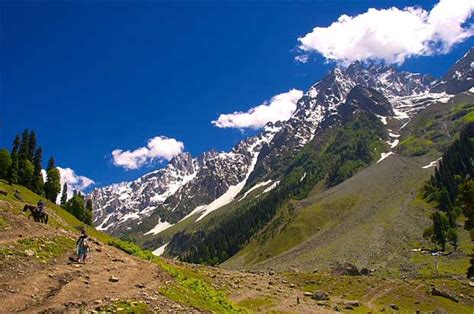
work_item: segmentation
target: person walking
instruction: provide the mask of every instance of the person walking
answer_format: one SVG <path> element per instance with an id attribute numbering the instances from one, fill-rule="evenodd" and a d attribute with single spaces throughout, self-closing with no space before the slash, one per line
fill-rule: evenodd
<path id="1" fill-rule="evenodd" d="M 81 230 L 81 234 L 76 242 L 76 253 L 77 257 L 76 262 L 81 263 L 85 263 L 86 260 L 88 256 L 89 250 L 88 236 L 87 235 L 85 229 Z"/>

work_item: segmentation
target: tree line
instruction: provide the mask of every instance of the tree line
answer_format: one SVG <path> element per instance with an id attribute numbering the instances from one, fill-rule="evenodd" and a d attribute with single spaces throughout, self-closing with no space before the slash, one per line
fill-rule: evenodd
<path id="1" fill-rule="evenodd" d="M 431 215 L 432 225 L 424 231 L 424 237 L 431 240 L 432 243 L 443 251 L 446 249 L 446 244 L 451 244 L 456 251 L 458 244 L 457 220 L 462 213 L 466 218 L 464 226 L 466 230 L 470 230 L 472 240 L 474 241 L 474 168 L 473 164 L 474 154 L 474 123 L 470 123 L 462 129 L 459 137 L 444 153 L 434 173 L 426 183 L 424 189 L 424 197 L 428 200 L 436 203 L 436 211 Z M 474 276 L 474 256 L 471 260 L 471 265 L 469 269 L 469 277 Z"/>
<path id="2" fill-rule="evenodd" d="M 61 178 L 59 169 L 55 166 L 55 159 L 51 156 L 48 161 L 46 169 L 46 182 L 43 176 L 43 152 L 42 147 L 37 145 L 37 141 L 36 132 L 25 129 L 23 133 L 16 135 L 13 141 L 11 151 L 6 148 L 0 149 L 0 179 L 7 181 L 10 185 L 15 184 L 21 185 L 29 189 L 38 195 L 43 196 L 51 202 L 56 203 L 58 196 L 61 191 Z M 69 201 L 67 198 L 67 184 L 64 182 L 61 198 L 61 206 L 83 222 L 90 224 L 92 223 L 92 203 L 87 202 L 82 194 L 74 190 L 73 196 Z"/>

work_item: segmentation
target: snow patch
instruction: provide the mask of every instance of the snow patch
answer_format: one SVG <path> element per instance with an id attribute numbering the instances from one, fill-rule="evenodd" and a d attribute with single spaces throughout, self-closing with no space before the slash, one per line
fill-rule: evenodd
<path id="1" fill-rule="evenodd" d="M 156 249 L 157 250 L 152 251 L 152 254 L 156 256 L 161 256 L 164 252 L 166 248 L 169 243 L 169 242 L 165 244 Z"/>
<path id="2" fill-rule="evenodd" d="M 306 176 L 306 171 L 300 179 L 300 182 L 303 181 Z"/>
<path id="3" fill-rule="evenodd" d="M 143 235 L 152 234 L 156 235 L 165 230 L 169 228 L 175 224 L 170 224 L 170 223 L 166 221 L 162 222 L 160 218 L 160 220 L 156 226 Z"/>
<path id="4" fill-rule="evenodd" d="M 424 169 L 427 169 L 431 167 L 435 167 L 439 162 L 442 158 L 443 157 L 441 157 L 437 159 L 429 163 L 429 164 L 422 167 L 420 168 Z"/>
<path id="5" fill-rule="evenodd" d="M 384 125 L 387 125 L 387 117 L 379 115 L 376 115 Z"/>
<path id="6" fill-rule="evenodd" d="M 263 186 L 266 186 L 272 182 L 272 180 L 269 180 L 264 182 L 258 183 L 248 190 L 239 201 L 245 199 L 248 195 L 249 194 L 256 189 Z"/>
<path id="7" fill-rule="evenodd" d="M 270 186 L 265 189 L 265 190 L 261 193 L 264 194 L 272 190 L 277 187 L 280 182 L 281 181 L 277 181 L 275 182 Z"/>
<path id="8" fill-rule="evenodd" d="M 378 163 L 382 161 L 395 153 L 392 152 L 388 152 L 386 153 L 382 153 L 380 159 L 375 163 Z"/>

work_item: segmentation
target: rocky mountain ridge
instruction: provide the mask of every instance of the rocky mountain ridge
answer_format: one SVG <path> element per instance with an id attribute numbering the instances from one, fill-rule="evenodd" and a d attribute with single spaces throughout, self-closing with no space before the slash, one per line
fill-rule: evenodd
<path id="1" fill-rule="evenodd" d="M 229 152 L 209 151 L 194 159 L 189 153 L 183 153 L 177 156 L 164 168 L 147 174 L 132 182 L 125 182 L 95 189 L 90 195 L 94 205 L 94 223 L 98 229 L 115 234 L 121 234 L 141 224 L 143 220 L 153 216 L 157 223 L 155 227 L 146 233 L 157 234 L 192 214 L 200 213 L 202 218 L 211 212 L 229 203 L 239 195 L 244 193 L 261 182 L 277 181 L 278 172 L 274 170 L 279 168 L 290 160 L 322 129 L 331 127 L 344 115 L 358 106 L 368 106 L 375 109 L 374 113 L 383 121 L 389 116 L 393 116 L 402 121 L 407 121 L 418 112 L 435 102 L 447 100 L 453 92 L 464 91 L 474 86 L 473 71 L 474 52 L 472 48 L 462 59 L 457 62 L 444 78 L 440 82 L 427 75 L 398 71 L 395 67 L 377 64 L 365 64 L 357 62 L 346 68 L 336 67 L 310 88 L 298 102 L 296 111 L 288 121 L 267 124 L 260 134 L 243 140 Z"/>

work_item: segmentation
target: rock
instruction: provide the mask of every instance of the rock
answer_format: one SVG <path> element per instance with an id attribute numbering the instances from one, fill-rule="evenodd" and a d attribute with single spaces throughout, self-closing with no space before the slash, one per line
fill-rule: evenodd
<path id="1" fill-rule="evenodd" d="M 144 284 L 140 283 L 138 284 L 137 284 L 134 286 L 140 289 L 142 289 L 146 287 Z"/>
<path id="2" fill-rule="evenodd" d="M 314 295 L 310 292 L 304 292 L 304 296 L 311 296 Z"/>
<path id="3" fill-rule="evenodd" d="M 311 296 L 312 299 L 317 300 L 329 300 L 329 297 L 327 293 L 323 291 L 315 291 Z"/>
<path id="4" fill-rule="evenodd" d="M 26 249 L 28 250 L 25 250 L 25 254 L 28 256 L 34 256 L 35 254 L 36 253 L 32 250 L 30 249 Z"/>
<path id="5" fill-rule="evenodd" d="M 437 296 L 443 297 L 453 301 L 455 302 L 459 302 L 458 298 L 455 296 L 445 291 L 439 289 L 435 287 L 432 287 L 431 292 L 432 295 Z"/>
<path id="6" fill-rule="evenodd" d="M 333 309 L 335 310 L 333 311 L 340 312 L 341 310 L 341 309 L 337 304 Z"/>
<path id="7" fill-rule="evenodd" d="M 350 308 L 358 307 L 360 306 L 360 302 L 357 300 L 346 300 L 348 301 L 344 301 L 344 306 L 345 308 L 352 307 Z"/>
<path id="8" fill-rule="evenodd" d="M 327 303 L 324 301 L 318 301 L 317 304 L 318 306 L 322 306 L 323 307 L 327 306 Z"/>
<path id="9" fill-rule="evenodd" d="M 118 262 L 125 263 L 125 260 L 118 258 L 114 258 L 113 257 L 112 262 Z"/>
<path id="10" fill-rule="evenodd" d="M 114 276 L 110 276 L 109 279 L 110 282 L 118 282 L 119 280 L 119 278 Z"/>
<path id="11" fill-rule="evenodd" d="M 394 304 L 390 304 L 389 306 L 393 309 L 397 311 L 399 310 L 399 309 L 398 305 Z"/>
<path id="12" fill-rule="evenodd" d="M 102 252 L 102 249 L 98 247 L 94 249 L 97 251 L 95 252 Z"/>
<path id="13" fill-rule="evenodd" d="M 364 276 L 369 276 L 373 275 L 373 274 L 375 270 L 373 269 L 363 268 L 360 270 L 360 274 Z"/>
<path id="14" fill-rule="evenodd" d="M 295 284 L 290 284 L 289 287 L 291 288 L 295 288 Z"/>
<path id="15" fill-rule="evenodd" d="M 269 275 L 273 276 L 274 274 L 275 276 L 275 272 L 272 270 L 270 270 L 269 273 Z"/>
<path id="16" fill-rule="evenodd" d="M 449 313 L 445 310 L 441 308 L 438 308 L 436 309 L 431 313 L 436 314 L 447 314 Z"/>
<path id="17" fill-rule="evenodd" d="M 474 287 L 474 281 L 469 281 L 468 285 L 470 286 L 468 287 Z"/>
<path id="18" fill-rule="evenodd" d="M 357 267 L 350 263 L 344 263 L 343 265 L 339 264 L 337 264 L 333 267 L 332 272 L 333 275 L 343 275 L 356 276 L 360 276 L 361 274 L 357 268 Z"/>

